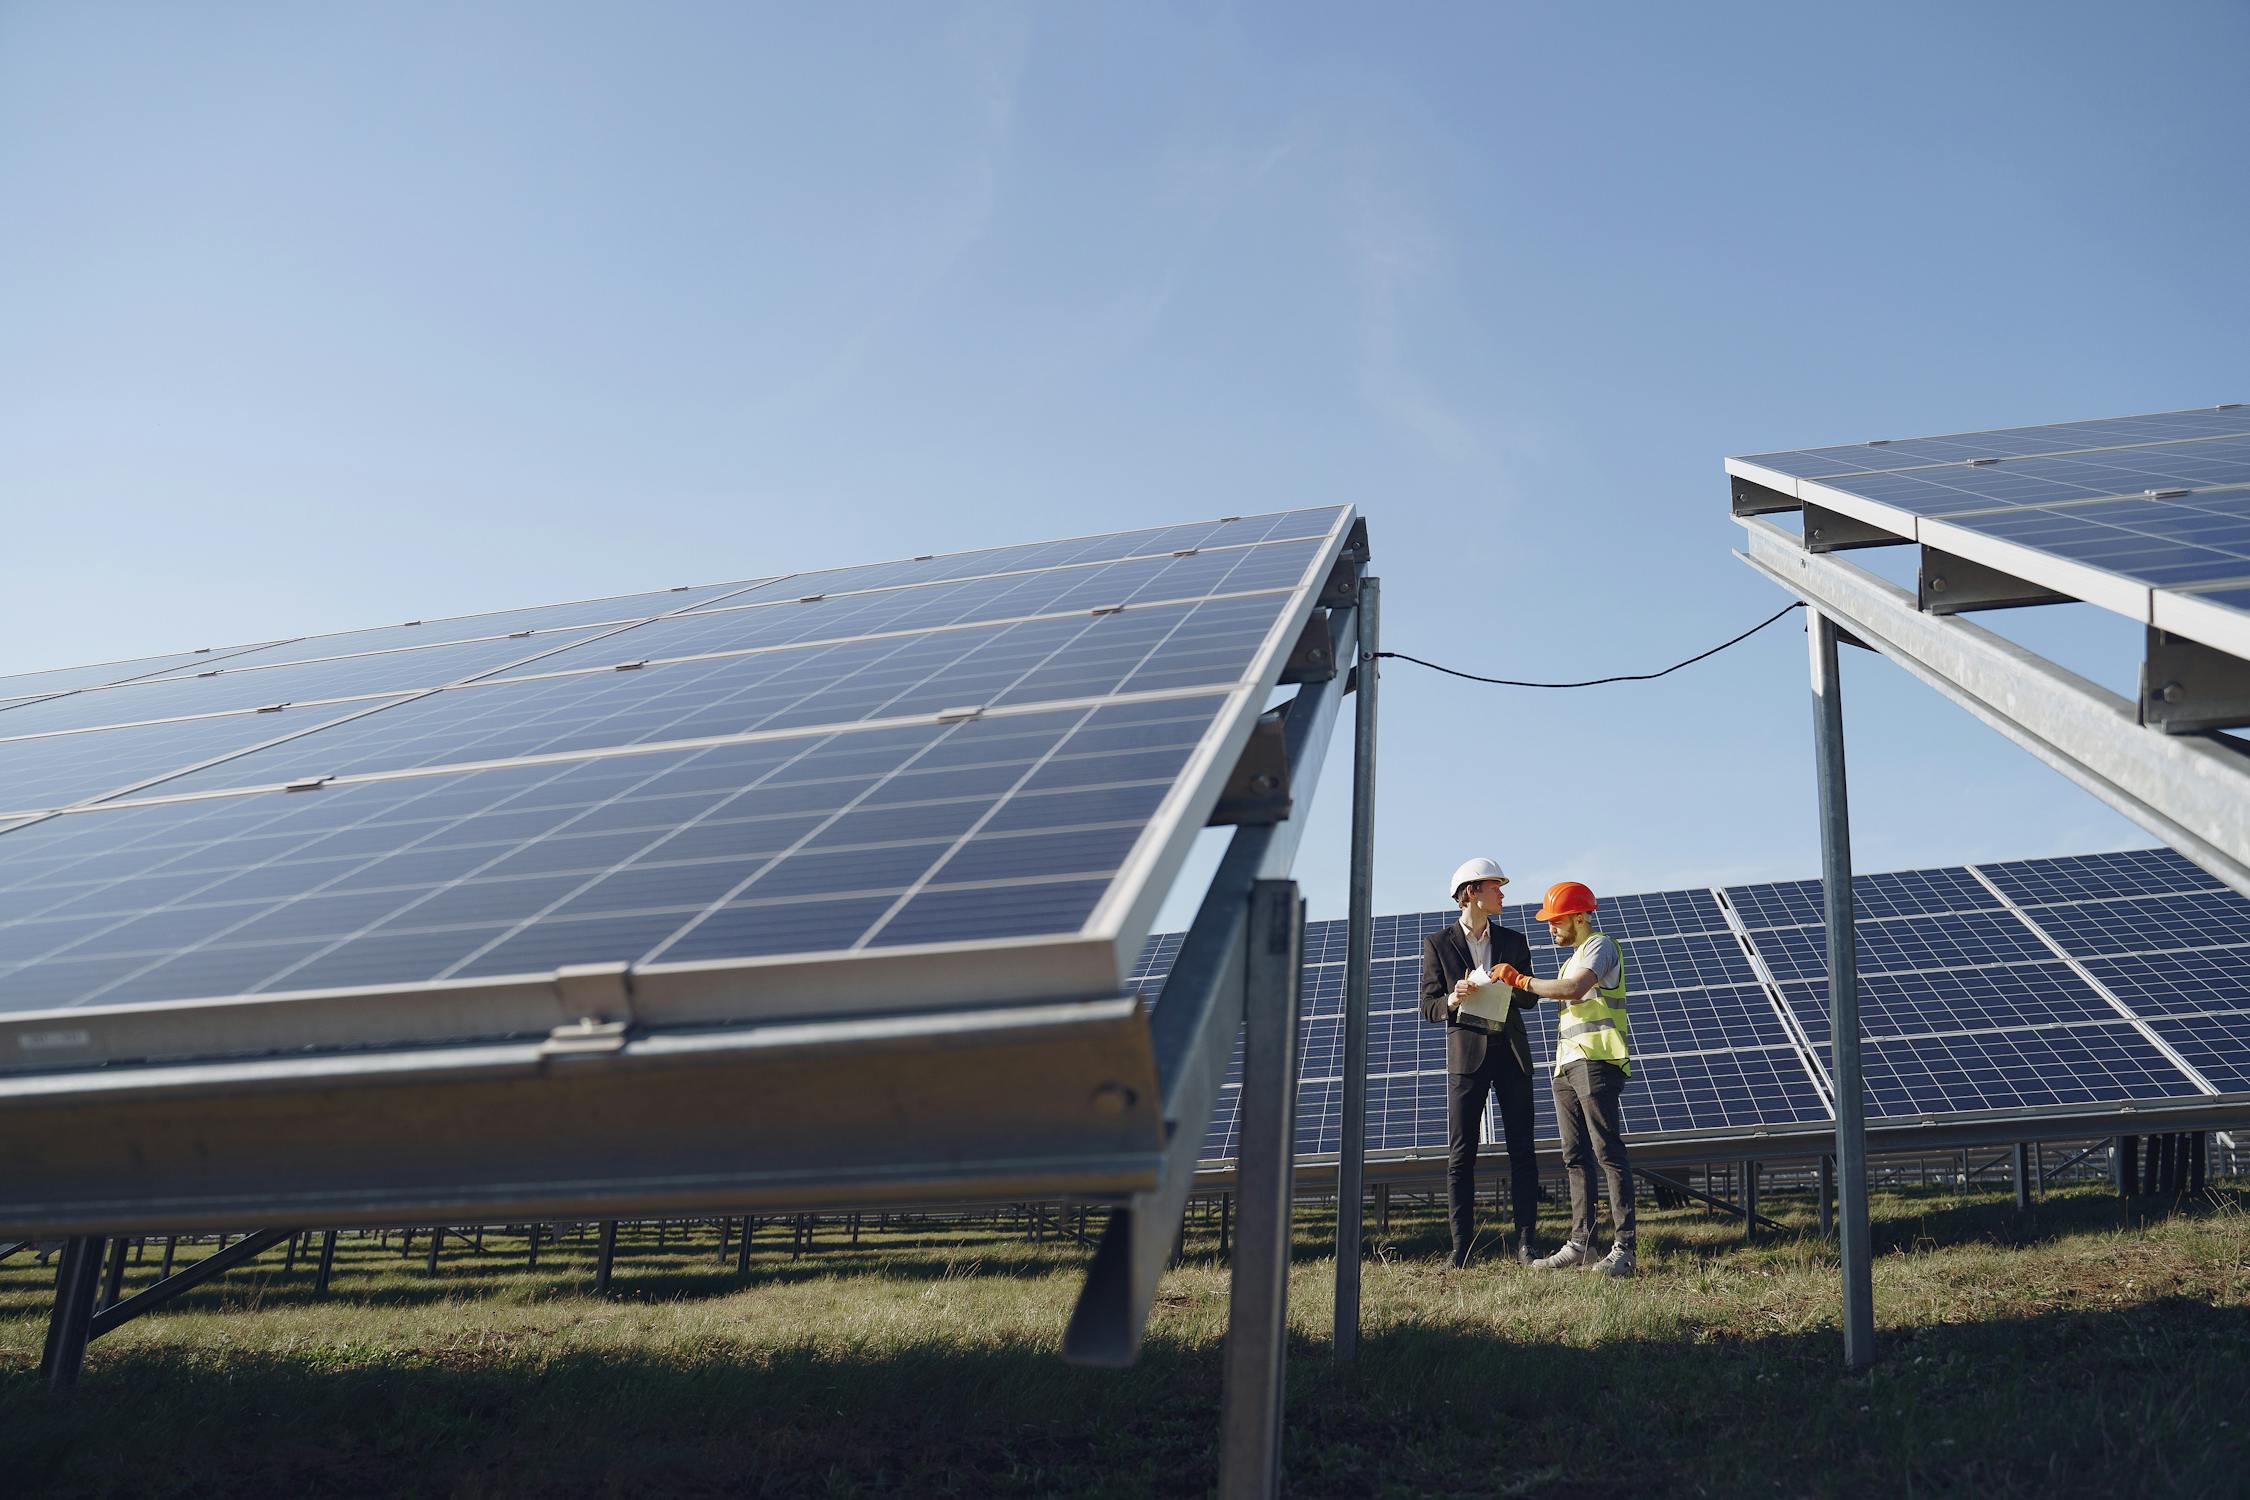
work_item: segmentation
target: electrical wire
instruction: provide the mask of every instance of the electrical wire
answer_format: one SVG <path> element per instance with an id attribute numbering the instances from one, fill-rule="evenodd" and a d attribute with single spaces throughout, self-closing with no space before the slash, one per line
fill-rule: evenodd
<path id="1" fill-rule="evenodd" d="M 1376 659 L 1393 658 L 1410 662 L 1455 677 L 1481 683 L 1521 688 L 1572 689 L 1617 683 L 1655 680 L 1706 659 L 1747 639 L 1797 609 L 1806 607 L 1798 600 L 1738 635 L 1703 652 L 1655 672 L 1612 676 L 1577 682 L 1532 682 L 1482 676 L 1443 666 L 1402 652 L 1380 651 L 1371 654 Z"/>

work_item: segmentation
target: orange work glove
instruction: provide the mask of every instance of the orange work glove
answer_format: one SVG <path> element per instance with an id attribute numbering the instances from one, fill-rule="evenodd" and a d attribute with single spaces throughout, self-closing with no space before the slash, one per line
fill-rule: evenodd
<path id="1" fill-rule="evenodd" d="M 1499 983 L 1518 989 L 1527 988 L 1531 978 L 1508 963 L 1501 963 L 1493 972 L 1494 979 Z"/>

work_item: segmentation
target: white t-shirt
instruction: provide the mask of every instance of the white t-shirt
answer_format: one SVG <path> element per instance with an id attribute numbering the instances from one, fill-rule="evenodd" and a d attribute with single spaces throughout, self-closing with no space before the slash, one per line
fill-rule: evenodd
<path id="1" fill-rule="evenodd" d="M 1595 933 L 1578 946 L 1565 966 L 1561 977 L 1566 980 L 1576 974 L 1589 971 L 1596 975 L 1597 989 L 1615 988 L 1621 975 L 1622 955 L 1615 941 L 1605 934 Z"/>

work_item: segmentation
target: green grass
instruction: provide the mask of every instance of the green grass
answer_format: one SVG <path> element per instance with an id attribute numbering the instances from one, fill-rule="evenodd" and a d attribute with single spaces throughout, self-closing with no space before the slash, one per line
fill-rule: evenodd
<path id="1" fill-rule="evenodd" d="M 1072 1242 L 920 1225 L 844 1244 L 834 1227 L 800 1260 L 769 1226 L 741 1280 L 706 1231 L 689 1247 L 632 1243 L 610 1299 L 590 1295 L 592 1244 L 551 1248 L 526 1272 L 520 1238 L 491 1237 L 485 1257 L 452 1247 L 435 1279 L 413 1257 L 345 1239 L 332 1299 L 313 1300 L 309 1265 L 284 1275 L 278 1250 L 94 1344 L 76 1397 L 54 1403 L 35 1377 L 52 1274 L 20 1255 L 0 1266 L 0 1492 L 186 1496 L 255 1491 L 403 1495 L 1195 1495 L 1209 1492 L 1215 1472 L 1227 1277 L 1208 1231 L 1191 1231 L 1188 1262 L 1165 1279 L 1141 1362 L 1128 1372 L 1077 1370 L 1055 1354 L 1089 1252 Z M 1347 1371 L 1328 1358 L 1332 1265 L 1327 1214 L 1301 1210 L 1292 1288 L 1285 1489 L 1296 1495 L 2243 1494 L 2250 1382 L 2250 1224 L 2234 1191 L 2161 1216 L 2088 1188 L 2054 1194 L 2021 1221 L 2005 1195 L 1887 1192 L 1874 1200 L 1879 1368 L 1856 1379 L 1841 1373 L 1837 1265 L 1800 1201 L 1766 1205 L 1789 1229 L 1745 1244 L 1738 1225 L 1691 1210 L 1643 1213 L 1641 1277 L 1627 1284 L 1493 1264 L 1447 1272 L 1437 1213 L 1399 1210 L 1365 1272 L 1362 1359 Z"/>

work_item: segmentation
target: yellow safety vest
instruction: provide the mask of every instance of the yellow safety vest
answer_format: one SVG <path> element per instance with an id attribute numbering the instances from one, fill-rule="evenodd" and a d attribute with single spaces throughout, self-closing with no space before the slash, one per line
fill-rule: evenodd
<path id="1" fill-rule="evenodd" d="M 1569 1063 L 1583 1058 L 1615 1064 L 1629 1075 L 1627 989 L 1621 944 L 1615 986 L 1594 988 L 1579 1000 L 1561 1007 L 1553 1071 L 1560 1074 Z M 1595 931 L 1581 944 L 1572 957 L 1605 935 Z"/>

